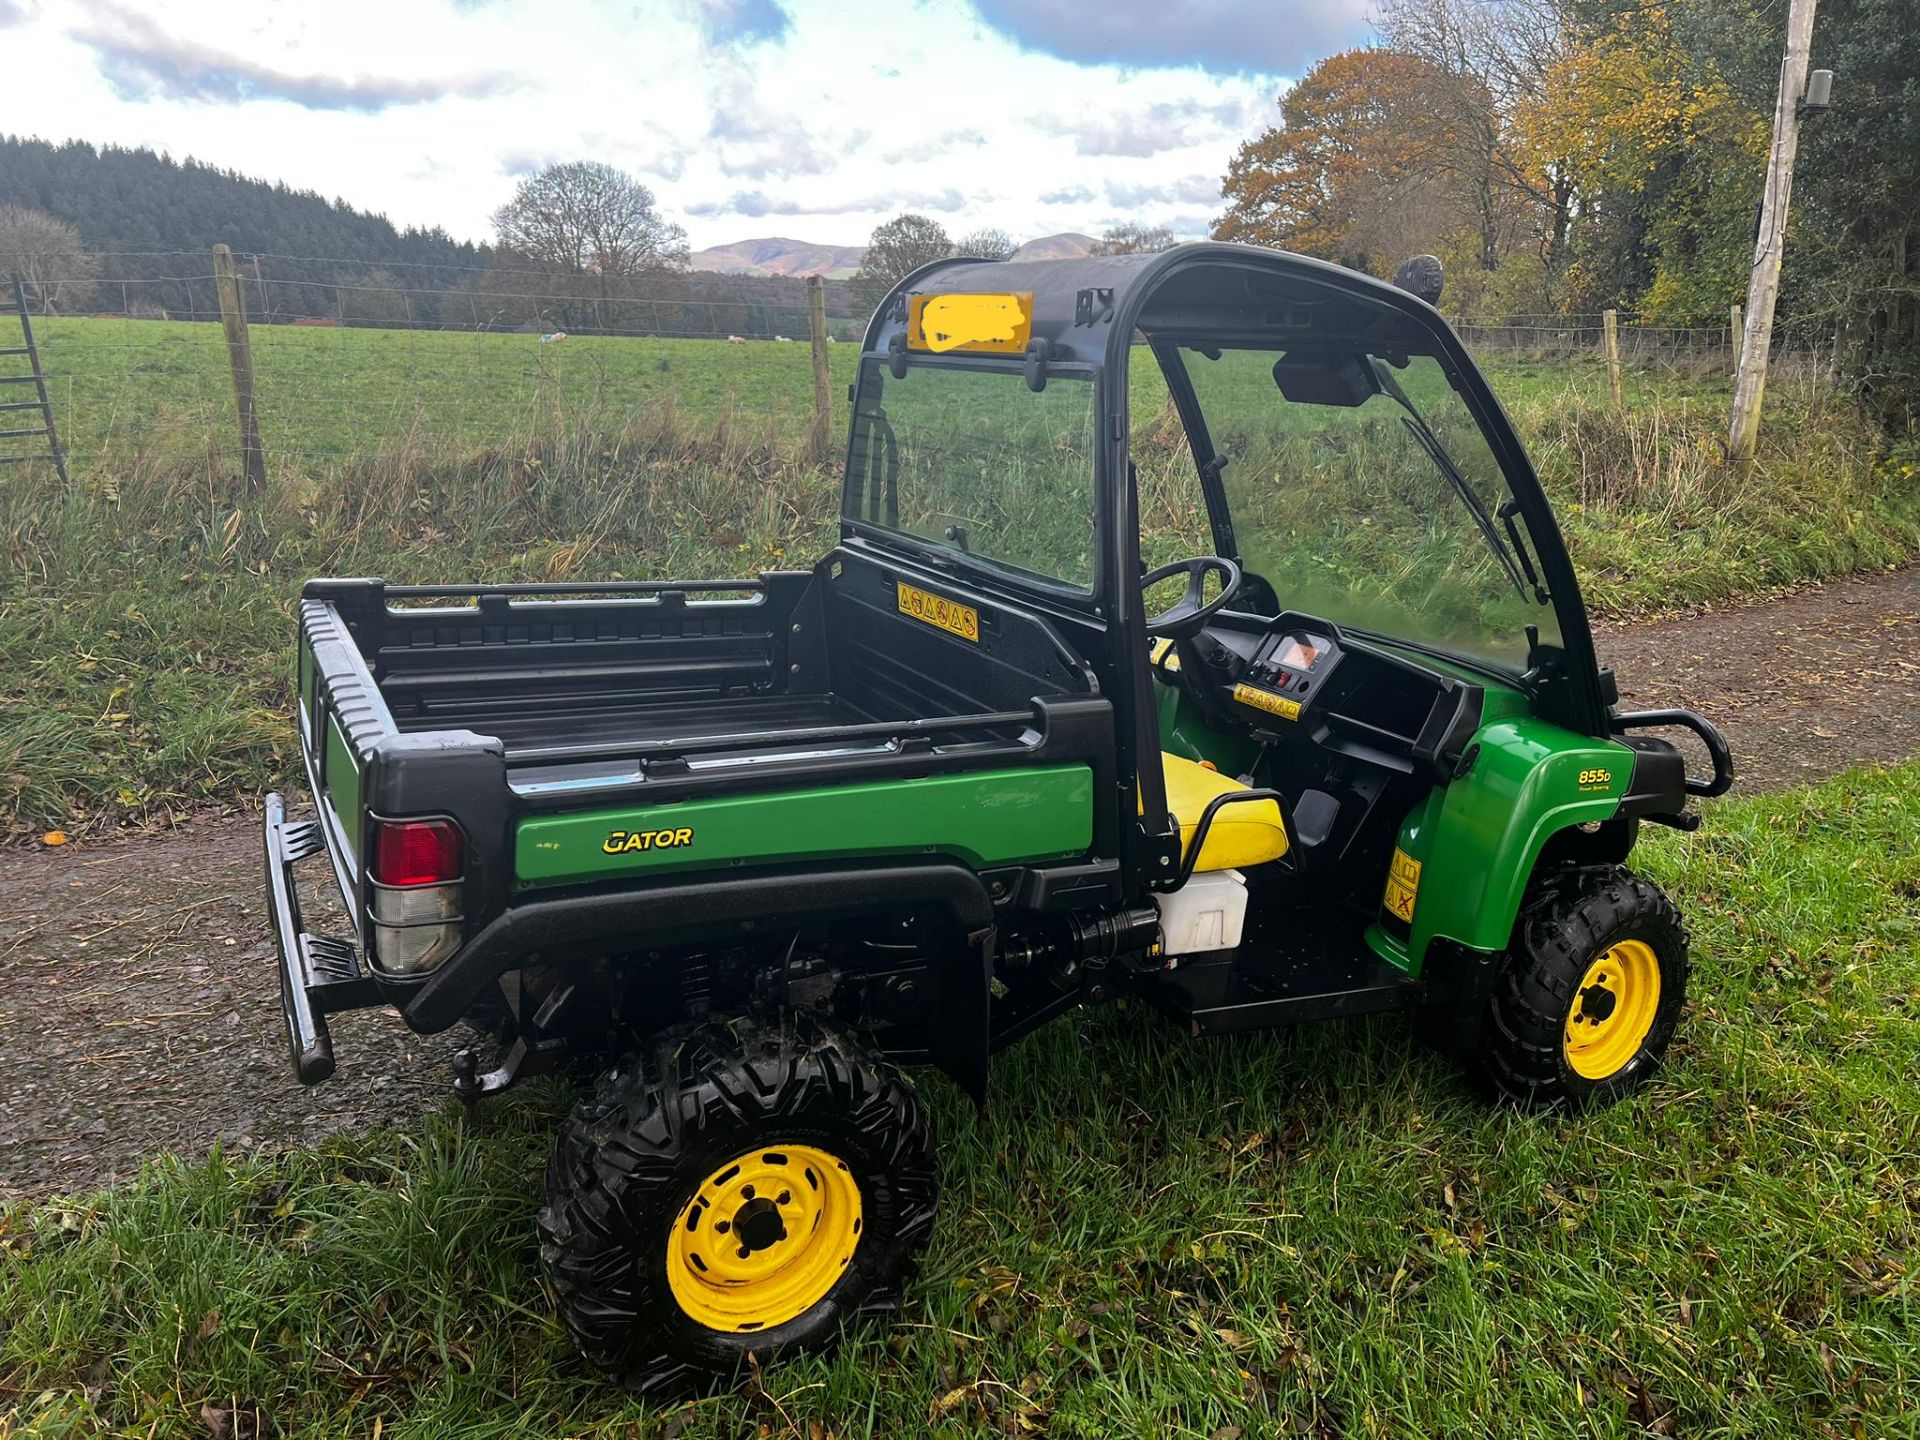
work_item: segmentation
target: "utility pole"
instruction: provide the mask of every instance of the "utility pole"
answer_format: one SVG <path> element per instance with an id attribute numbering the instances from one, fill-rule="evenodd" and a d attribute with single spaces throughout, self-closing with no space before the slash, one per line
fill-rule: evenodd
<path id="1" fill-rule="evenodd" d="M 1727 451 L 1729 467 L 1743 470 L 1753 458 L 1761 415 L 1801 117 L 1801 98 L 1806 93 L 1816 0 L 1791 0 L 1786 52 L 1782 62 L 1773 133 L 1735 385 Z"/>

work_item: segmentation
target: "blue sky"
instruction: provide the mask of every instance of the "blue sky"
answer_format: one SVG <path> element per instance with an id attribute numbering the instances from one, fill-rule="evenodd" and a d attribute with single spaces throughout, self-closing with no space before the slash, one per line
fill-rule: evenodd
<path id="1" fill-rule="evenodd" d="M 522 175 L 551 160 L 602 159 L 640 176 L 698 247 L 762 234 L 860 244 L 875 224 L 906 208 L 931 213 L 955 233 L 990 224 L 1022 237 L 1138 219 L 1197 235 L 1219 210 L 1218 183 L 1237 144 L 1275 118 L 1277 95 L 1318 57 L 1365 41 L 1367 0 L 626 0 L 346 0 L 213 6 L 200 0 L 0 0 L 0 42 L 14 64 L 0 104 L 0 131 L 153 147 L 339 196 L 408 224 L 438 224 L 465 238 L 488 238 L 488 218 Z"/>

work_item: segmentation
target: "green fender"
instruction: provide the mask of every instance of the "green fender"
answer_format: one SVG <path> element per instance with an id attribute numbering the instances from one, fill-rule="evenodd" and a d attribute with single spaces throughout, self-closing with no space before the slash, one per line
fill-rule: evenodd
<path id="1" fill-rule="evenodd" d="M 1635 753 L 1613 740 L 1580 735 L 1523 712 L 1491 717 L 1472 739 L 1473 762 L 1464 775 L 1431 791 L 1404 821 L 1381 915 L 1389 917 L 1396 894 L 1404 906 L 1409 881 L 1414 889 L 1410 928 L 1387 918 L 1369 928 L 1368 942 L 1381 957 L 1417 976 L 1433 941 L 1440 938 L 1484 953 L 1505 949 L 1537 859 L 1550 837 L 1567 828 L 1614 818 L 1633 778 Z"/>

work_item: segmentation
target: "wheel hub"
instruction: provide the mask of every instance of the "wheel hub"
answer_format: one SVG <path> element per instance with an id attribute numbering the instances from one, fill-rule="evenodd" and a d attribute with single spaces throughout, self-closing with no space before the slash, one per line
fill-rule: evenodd
<path id="1" fill-rule="evenodd" d="M 678 1213 L 668 1238 L 667 1274 L 674 1297 L 688 1316 L 707 1328 L 733 1333 L 765 1329 L 792 1321 L 823 1299 L 845 1271 L 858 1246 L 863 1221 L 861 1193 L 844 1160 L 818 1147 L 772 1143 L 739 1156 L 709 1175 Z"/>
<path id="2" fill-rule="evenodd" d="M 1662 977 L 1657 957 L 1651 946 L 1640 940 L 1621 940 L 1592 962 L 1576 991 L 1564 1028 L 1563 1053 L 1569 1068 L 1587 1080 L 1603 1080 L 1619 1072 L 1637 1057 L 1658 1015 Z"/>
<path id="3" fill-rule="evenodd" d="M 1606 1021 L 1614 1012 L 1619 1001 L 1614 992 L 1597 983 L 1581 991 L 1581 1009 L 1575 1020 L 1596 1024 Z"/>
<path id="4" fill-rule="evenodd" d="M 740 1241 L 742 1259 L 752 1252 L 764 1250 L 787 1238 L 787 1233 L 776 1201 L 764 1198 L 756 1198 L 749 1201 L 738 1210 L 732 1223 L 732 1232 Z"/>

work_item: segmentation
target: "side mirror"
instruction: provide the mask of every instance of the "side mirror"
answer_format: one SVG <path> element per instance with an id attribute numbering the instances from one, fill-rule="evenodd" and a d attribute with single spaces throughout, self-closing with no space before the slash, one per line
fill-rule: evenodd
<path id="1" fill-rule="evenodd" d="M 1395 275 L 1394 285 L 1431 305 L 1437 306 L 1444 287 L 1444 266 L 1437 256 L 1427 254 L 1412 257 L 1403 263 Z"/>

